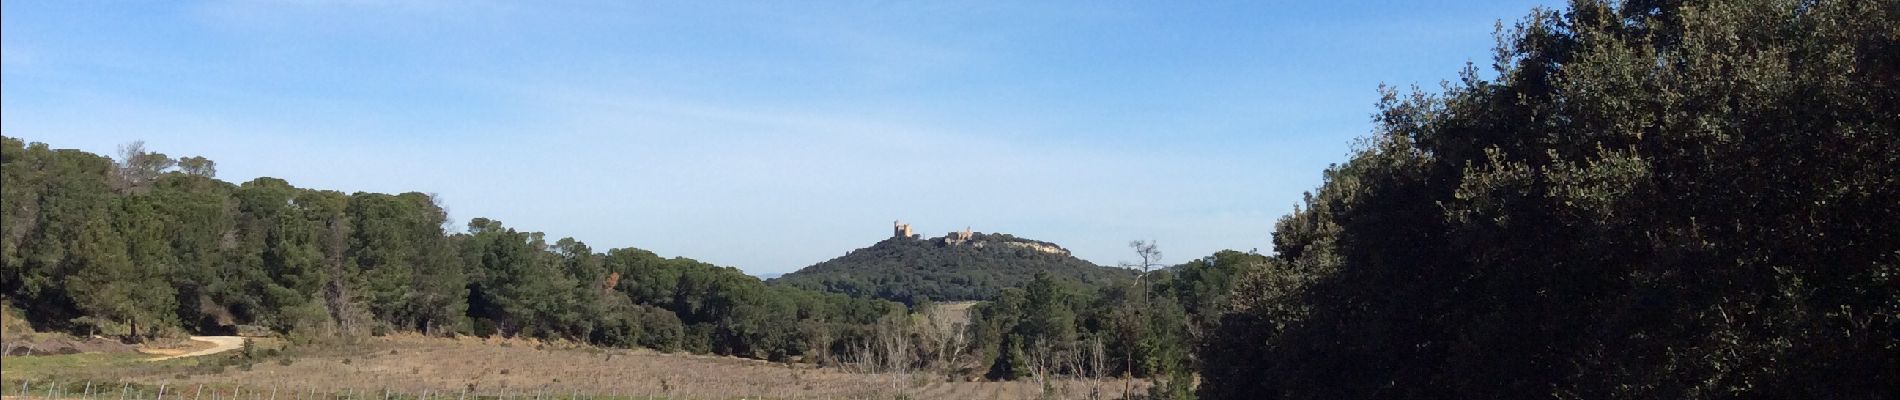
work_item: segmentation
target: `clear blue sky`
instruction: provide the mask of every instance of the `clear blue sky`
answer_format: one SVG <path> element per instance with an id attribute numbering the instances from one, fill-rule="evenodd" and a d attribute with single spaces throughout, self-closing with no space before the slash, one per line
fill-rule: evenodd
<path id="1" fill-rule="evenodd" d="M 1170 264 L 1228 249 L 1269 248 L 1272 223 L 1318 182 L 1322 168 L 1345 157 L 1354 138 L 1368 133 L 1379 83 L 1435 88 L 1469 61 L 1488 67 L 1494 22 L 1512 23 L 1543 1 L 1209 2 L 708 2 L 572 1 L 536 2 L 313 0 L 181 2 L 4 1 L 0 14 L 0 133 L 103 154 L 132 139 L 174 156 L 203 155 L 218 162 L 220 178 L 236 182 L 273 175 L 303 187 L 356 191 L 437 193 L 459 224 L 479 215 L 555 237 L 572 236 L 598 249 L 632 246 L 768 274 L 790 271 L 881 240 L 899 218 L 931 237 L 966 227 L 1052 241 L 1105 266 L 1128 259 L 1130 239 L 1157 239 Z"/>

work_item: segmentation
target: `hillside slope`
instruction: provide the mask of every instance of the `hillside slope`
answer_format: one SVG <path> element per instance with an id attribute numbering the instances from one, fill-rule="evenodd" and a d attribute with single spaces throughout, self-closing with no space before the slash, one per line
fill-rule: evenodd
<path id="1" fill-rule="evenodd" d="M 837 258 L 819 263 L 772 280 L 773 284 L 847 294 L 856 297 L 872 297 L 908 302 L 926 298 L 937 301 L 982 300 L 994 296 L 1001 288 L 1023 286 L 1038 273 L 1046 273 L 1060 280 L 1087 285 L 1096 285 L 1133 276 L 1132 272 L 1124 269 L 1103 267 L 1075 257 L 1066 250 L 1052 243 L 1014 237 L 1010 235 L 963 231 L 933 238 L 895 236 Z"/>

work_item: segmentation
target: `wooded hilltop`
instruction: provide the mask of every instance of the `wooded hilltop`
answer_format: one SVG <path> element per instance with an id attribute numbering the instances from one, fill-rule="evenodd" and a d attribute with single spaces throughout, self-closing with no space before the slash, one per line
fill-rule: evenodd
<path id="1" fill-rule="evenodd" d="M 1023 287 L 1039 272 L 1065 282 L 1087 286 L 1099 286 L 1132 279 L 1135 275 L 1132 269 L 1099 266 L 1073 256 L 1053 243 L 1030 240 L 999 233 L 969 232 L 966 237 L 958 237 L 963 232 L 954 232 L 941 238 L 893 237 L 833 259 L 818 263 L 771 280 L 772 284 L 865 297 L 881 298 L 910 304 L 921 300 L 944 301 L 984 300 L 994 298 L 1004 288 Z"/>

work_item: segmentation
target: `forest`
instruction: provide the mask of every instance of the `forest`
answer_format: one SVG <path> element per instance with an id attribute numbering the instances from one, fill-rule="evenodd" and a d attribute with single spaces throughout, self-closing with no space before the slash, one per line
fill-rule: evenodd
<path id="1" fill-rule="evenodd" d="M 345 193 L 296 187 L 275 177 L 234 184 L 215 179 L 216 163 L 201 157 L 173 158 L 135 143 L 125 146 L 117 159 L 8 137 L 0 148 L 0 196 L 5 221 L 0 226 L 0 293 L 40 329 L 139 338 L 195 332 L 228 332 L 241 325 L 260 326 L 301 341 L 411 331 L 431 335 L 495 335 L 574 340 L 606 346 L 655 348 L 772 359 L 801 356 L 859 339 L 875 321 L 904 313 L 902 304 L 769 286 L 738 270 L 631 248 L 597 251 L 572 237 L 549 241 L 543 233 L 518 230 L 486 218 L 471 219 L 465 232 L 445 232 L 446 213 L 428 194 Z"/>
<path id="2" fill-rule="evenodd" d="M 1488 66 L 1469 64 L 1435 90 L 1380 88 L 1371 132 L 1289 213 L 1274 221 L 1270 254 L 1224 251 L 1169 266 L 1153 242 L 1131 242 L 1132 262 L 1101 280 L 1016 268 L 1006 280 L 990 272 L 1019 266 L 1005 262 L 947 275 L 887 261 L 934 251 L 926 241 L 896 238 L 838 259 L 876 267 L 877 275 L 828 280 L 794 277 L 771 285 L 738 270 L 628 247 L 603 251 L 479 217 L 452 233 L 442 205 L 428 194 L 345 193 L 302 188 L 272 177 L 235 184 L 216 179 L 216 163 L 202 157 L 171 157 L 130 143 L 114 158 L 5 137 L 0 154 L 0 295 L 41 329 L 138 338 L 259 326 L 305 343 L 396 332 L 538 338 L 837 365 L 883 372 L 928 370 L 963 379 L 1024 380 L 1119 377 L 1145 379 L 1145 389 L 1101 389 L 1155 399 L 1587 398 L 1591 399 L 1900 398 L 1900 151 L 1900 1 L 1731 0 L 1702 2 L 1577 0 L 1500 26 Z M 979 300 L 964 322 L 940 320 L 940 300 Z"/>
<path id="3" fill-rule="evenodd" d="M 1190 371 L 1188 322 L 1223 304 L 1227 287 L 1243 269 L 1260 269 L 1268 257 L 1229 251 L 1172 267 L 1155 264 L 1161 256 L 1152 244 L 1133 243 L 1146 274 L 1095 266 L 1070 256 L 1018 249 L 999 244 L 1014 237 L 990 233 L 976 239 L 999 241 L 976 252 L 953 252 L 917 239 L 875 249 L 928 247 L 964 260 L 968 271 L 993 273 L 1020 284 L 951 286 L 995 291 L 962 322 L 944 321 L 929 293 L 956 300 L 954 293 L 920 285 L 911 304 L 765 283 L 738 270 L 631 248 L 597 251 L 580 241 L 510 228 L 495 220 L 474 217 L 463 232 L 447 233 L 444 208 L 429 194 L 345 193 L 299 188 L 274 177 L 233 184 L 216 179 L 216 162 L 200 157 L 173 158 L 136 142 L 126 145 L 117 159 L 8 137 L 0 148 L 0 171 L 4 171 L 4 292 L 8 306 L 21 310 L 37 330 L 118 337 L 131 341 L 199 333 L 231 333 L 241 326 L 256 326 L 299 343 L 329 343 L 402 331 L 434 336 L 510 337 L 576 341 L 604 347 L 639 348 L 838 365 L 872 371 L 934 371 L 950 376 L 1006 380 L 1074 376 L 1141 378 L 1172 376 L 1184 383 Z M 1078 363 L 1085 355 L 1102 362 L 1089 366 Z"/>

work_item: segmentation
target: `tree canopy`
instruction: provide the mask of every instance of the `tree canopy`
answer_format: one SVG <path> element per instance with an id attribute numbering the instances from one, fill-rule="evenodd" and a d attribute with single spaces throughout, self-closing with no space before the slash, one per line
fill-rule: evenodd
<path id="1" fill-rule="evenodd" d="M 1738 0 L 1706 2 L 1576 1 L 1566 10 L 1539 10 L 1501 35 L 1491 80 L 1470 68 L 1440 94 L 1386 92 L 1376 117 L 1379 128 L 1348 161 L 1325 170 L 1325 183 L 1275 227 L 1275 263 L 1237 284 L 1231 311 L 1199 349 L 1204 398 L 1891 398 L 1900 376 L 1900 203 L 1900 17 L 1895 1 L 1813 1 Z"/>
<path id="2" fill-rule="evenodd" d="M 121 149 L 120 160 L 8 137 L 0 145 L 0 293 L 38 328 L 139 338 L 165 334 L 227 331 L 239 325 L 260 325 L 303 341 L 408 330 L 433 335 L 477 334 L 571 339 L 609 346 L 639 346 L 773 359 L 813 355 L 865 339 L 865 330 L 885 315 L 904 312 L 902 304 L 769 286 L 737 270 L 627 247 L 599 252 L 571 237 L 548 242 L 543 233 L 517 230 L 487 218 L 471 219 L 465 232 L 447 232 L 447 215 L 434 196 L 421 193 L 353 193 L 299 188 L 274 177 L 233 184 L 215 179 L 215 163 L 202 157 L 171 158 L 136 142 Z"/>

